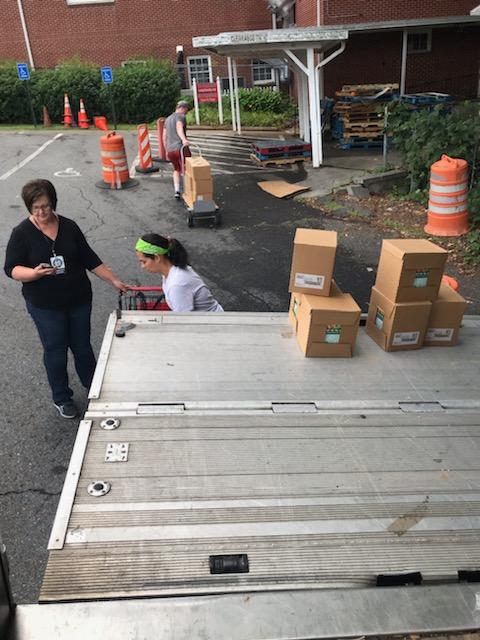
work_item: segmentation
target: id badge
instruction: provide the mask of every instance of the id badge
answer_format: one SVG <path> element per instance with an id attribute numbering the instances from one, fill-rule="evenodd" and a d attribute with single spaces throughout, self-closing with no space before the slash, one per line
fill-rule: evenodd
<path id="1" fill-rule="evenodd" d="M 50 258 L 50 265 L 56 269 L 55 275 L 59 275 L 64 274 L 66 269 L 64 257 L 60 255 L 57 255 Z"/>

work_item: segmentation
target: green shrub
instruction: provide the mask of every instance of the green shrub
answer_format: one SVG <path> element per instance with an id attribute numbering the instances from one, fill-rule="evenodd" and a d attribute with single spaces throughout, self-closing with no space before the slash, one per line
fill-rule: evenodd
<path id="1" fill-rule="evenodd" d="M 480 183 L 478 185 L 472 188 L 469 193 L 468 208 L 469 208 L 470 218 L 475 225 L 480 225 Z"/>
<path id="2" fill-rule="evenodd" d="M 412 111 L 403 104 L 396 105 L 389 114 L 388 123 L 388 130 L 393 133 L 395 145 L 400 152 L 405 166 L 409 173 L 410 181 L 410 191 L 428 188 L 430 167 L 432 163 L 440 159 L 442 154 L 466 159 L 472 166 L 476 141 L 480 138 L 480 119 L 477 108 L 472 107 L 467 103 L 446 112 L 441 105 L 431 110 L 424 110 Z"/>
<path id="3" fill-rule="evenodd" d="M 159 117 L 169 115 L 174 109 L 180 93 L 180 81 L 177 73 L 170 62 L 151 59 L 144 65 L 140 64 L 128 65 L 113 71 L 114 82 L 109 87 L 103 85 L 101 89 L 101 98 L 107 105 L 109 101 L 108 91 L 112 91 L 118 121 L 129 123 L 149 122 Z M 105 107 L 105 111 L 111 116 L 109 107 Z"/>
<path id="4" fill-rule="evenodd" d="M 239 89 L 239 101 L 241 110 L 245 112 L 267 112 L 280 114 L 295 108 L 287 96 L 279 92 L 256 87 L 252 89 Z"/>
<path id="5" fill-rule="evenodd" d="M 16 63 L 7 61 L 0 63 L 0 123 L 29 123 L 32 121 L 29 101 L 27 91 L 27 81 L 19 80 L 17 73 Z M 28 83 L 31 95 L 34 96 L 36 79 L 37 74 L 31 71 L 31 79 Z"/>

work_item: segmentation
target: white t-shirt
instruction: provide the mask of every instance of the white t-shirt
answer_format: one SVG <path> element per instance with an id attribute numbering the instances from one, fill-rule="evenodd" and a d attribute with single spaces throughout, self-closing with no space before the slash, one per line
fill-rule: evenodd
<path id="1" fill-rule="evenodd" d="M 167 303 L 173 312 L 187 312 L 191 311 L 210 312 L 222 312 L 223 308 L 213 297 L 210 291 L 202 280 L 194 270 L 189 266 L 183 268 L 172 266 L 167 277 L 163 277 L 163 289 Z"/>

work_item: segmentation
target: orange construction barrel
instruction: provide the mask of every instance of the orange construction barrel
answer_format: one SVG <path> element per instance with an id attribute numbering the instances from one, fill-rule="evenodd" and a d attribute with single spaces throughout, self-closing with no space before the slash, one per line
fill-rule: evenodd
<path id="1" fill-rule="evenodd" d="M 138 185 L 138 181 L 130 178 L 123 137 L 115 132 L 111 132 L 106 135 L 101 137 L 100 142 L 103 180 L 96 183 L 96 187 L 107 189 L 122 189 L 132 187 Z"/>
<path id="2" fill-rule="evenodd" d="M 458 291 L 459 289 L 459 285 L 457 281 L 457 280 L 452 277 L 447 275 L 443 275 L 441 280 L 442 284 L 446 285 L 453 289 L 453 290 Z"/>
<path id="3" fill-rule="evenodd" d="M 437 236 L 459 236 L 469 232 L 468 213 L 468 165 L 465 160 L 442 155 L 440 160 L 431 165 L 431 175 L 427 225 L 423 228 L 427 234 Z"/>

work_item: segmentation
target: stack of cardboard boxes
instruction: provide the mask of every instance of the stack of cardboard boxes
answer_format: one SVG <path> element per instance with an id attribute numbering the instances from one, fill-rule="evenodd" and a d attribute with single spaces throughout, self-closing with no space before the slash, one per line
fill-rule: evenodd
<path id="1" fill-rule="evenodd" d="M 337 242 L 337 232 L 297 228 L 295 236 L 289 290 L 292 294 L 289 313 L 289 321 L 294 326 L 298 344 L 306 357 L 352 357 L 354 349 L 361 311 L 351 295 L 342 292 L 333 280 L 333 274 Z"/>
<path id="2" fill-rule="evenodd" d="M 445 264 L 448 252 L 427 240 L 417 239 L 395 239 L 383 241 L 376 281 L 372 290 L 366 327 L 367 334 L 381 347 L 386 351 L 393 351 L 417 349 L 425 344 L 435 346 L 450 346 L 456 343 L 461 322 L 466 306 L 466 301 L 450 287 L 441 284 Z"/>
<path id="3" fill-rule="evenodd" d="M 210 165 L 208 161 L 200 155 L 196 157 L 189 157 L 185 159 L 184 193 L 184 197 L 187 202 L 192 205 L 197 199 L 204 200 L 213 200 L 213 184 Z"/>

